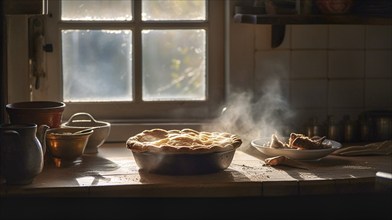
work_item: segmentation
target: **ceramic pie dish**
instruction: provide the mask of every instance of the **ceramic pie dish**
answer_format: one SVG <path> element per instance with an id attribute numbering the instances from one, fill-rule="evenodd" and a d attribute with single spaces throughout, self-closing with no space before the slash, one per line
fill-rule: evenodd
<path id="1" fill-rule="evenodd" d="M 235 150 L 228 150 L 230 151 L 216 152 L 212 153 L 190 154 L 183 153 L 177 154 L 165 154 L 153 152 L 132 152 L 136 163 L 141 170 L 149 173 L 153 173 L 169 175 L 193 175 L 213 173 L 218 172 L 224 170 L 229 167 L 235 154 Z"/>
<path id="2" fill-rule="evenodd" d="M 175 130 L 153 129 L 151 130 L 146 130 L 128 139 L 126 143 L 126 147 L 131 150 L 136 163 L 142 171 L 153 173 L 172 175 L 187 175 L 204 174 L 218 172 L 228 168 L 232 161 L 236 150 L 242 143 L 241 139 L 235 135 L 223 132 L 199 132 L 191 129 Z"/>

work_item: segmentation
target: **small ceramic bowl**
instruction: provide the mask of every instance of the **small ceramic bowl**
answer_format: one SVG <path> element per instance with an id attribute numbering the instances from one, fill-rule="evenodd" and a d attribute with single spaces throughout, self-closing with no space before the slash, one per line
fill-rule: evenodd
<path id="1" fill-rule="evenodd" d="M 11 123 L 34 123 L 39 126 L 44 124 L 52 128 L 60 127 L 62 118 L 62 115 L 65 108 L 65 103 L 61 102 L 51 101 L 30 101 L 26 102 L 20 102 L 8 104 L 6 106 L 6 110 L 8 114 Z"/>
<path id="2" fill-rule="evenodd" d="M 79 112 L 72 115 L 67 122 L 63 123 L 60 127 L 67 128 L 71 128 L 86 129 L 91 128 L 94 132 L 89 139 L 84 153 L 88 154 L 97 153 L 99 148 L 106 140 L 110 133 L 111 128 L 111 124 L 107 122 L 102 121 L 98 121 L 93 118 L 93 116 L 88 113 L 83 112 Z"/>
<path id="3" fill-rule="evenodd" d="M 54 128 L 52 129 L 48 129 L 46 135 L 46 142 L 47 148 L 51 156 L 56 159 L 60 159 L 68 161 L 73 161 L 82 156 L 86 147 L 89 137 L 93 134 L 94 130 L 87 130 L 79 128 Z M 78 131 L 80 133 L 74 133 Z"/>

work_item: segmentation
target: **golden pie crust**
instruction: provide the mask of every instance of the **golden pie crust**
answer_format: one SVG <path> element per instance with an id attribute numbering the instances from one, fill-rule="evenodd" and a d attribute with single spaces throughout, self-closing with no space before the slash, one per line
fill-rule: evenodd
<path id="1" fill-rule="evenodd" d="M 195 153 L 218 152 L 226 151 L 236 149 L 242 144 L 242 140 L 238 136 L 224 132 L 210 132 L 202 131 L 200 132 L 189 128 L 180 130 L 168 130 L 157 128 L 150 130 L 146 130 L 129 138 L 126 142 L 126 147 L 134 152 L 147 152 L 170 153 Z"/>

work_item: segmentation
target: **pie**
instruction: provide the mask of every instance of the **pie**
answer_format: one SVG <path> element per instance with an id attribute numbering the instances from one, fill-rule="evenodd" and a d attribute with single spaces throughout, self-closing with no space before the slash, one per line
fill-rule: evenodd
<path id="1" fill-rule="evenodd" d="M 290 134 L 289 143 L 289 147 L 290 147 L 301 150 L 323 149 L 327 148 L 331 148 L 331 145 L 325 144 L 323 144 L 323 142 L 326 138 L 325 136 L 321 137 L 316 136 L 312 137 L 309 137 L 302 134 L 292 133 Z"/>
<path id="2" fill-rule="evenodd" d="M 242 140 L 236 135 L 225 132 L 216 132 L 198 131 L 188 128 L 180 130 L 167 130 L 159 128 L 148 130 L 146 130 L 129 138 L 126 142 L 126 147 L 134 152 L 151 152 L 174 153 L 190 153 L 219 152 L 231 150 L 238 148 L 242 144 Z"/>
<path id="3" fill-rule="evenodd" d="M 284 149 L 288 149 L 307 150 L 322 149 L 331 148 L 331 145 L 322 142 L 326 139 L 325 135 L 324 137 L 313 136 L 315 137 L 309 137 L 305 135 L 297 133 L 291 133 L 287 143 L 282 142 L 284 141 L 279 140 L 276 134 L 271 135 L 271 140 L 269 144 L 269 147 L 273 148 Z"/>

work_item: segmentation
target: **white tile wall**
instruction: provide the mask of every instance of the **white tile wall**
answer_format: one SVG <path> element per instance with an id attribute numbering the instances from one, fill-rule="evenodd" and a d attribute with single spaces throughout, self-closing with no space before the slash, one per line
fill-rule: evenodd
<path id="1" fill-rule="evenodd" d="M 303 78 L 307 78 L 311 79 L 318 78 L 327 78 L 327 63 L 328 65 L 327 52 L 324 50 L 293 50 L 291 53 L 291 73 L 290 78 L 294 79 Z"/>
<path id="2" fill-rule="evenodd" d="M 270 33 L 272 28 L 268 25 L 255 25 L 254 33 L 254 81 L 248 83 L 255 86 L 254 91 L 261 96 L 265 91 L 263 86 L 269 79 L 274 78 L 281 82 L 281 92 L 296 115 L 294 120 L 297 125 L 304 125 L 310 117 L 318 117 L 321 121 L 326 120 L 328 115 L 333 115 L 340 120 L 344 115 L 348 115 L 355 120 L 361 112 L 368 110 L 392 110 L 392 25 L 286 25 L 287 34 L 282 45 L 277 48 L 271 48 L 270 43 L 271 38 Z M 231 52 L 238 59 L 248 59 L 235 52 Z M 245 33 L 237 33 L 241 36 Z"/>
<path id="3" fill-rule="evenodd" d="M 392 49 L 392 26 L 388 25 L 367 25 L 366 27 L 365 42 L 366 48 L 371 49 Z"/>
<path id="4" fill-rule="evenodd" d="M 365 74 L 366 78 L 392 78 L 392 50 L 368 50 L 366 51 L 365 68 Z"/>
<path id="5" fill-rule="evenodd" d="M 271 48 L 271 25 L 256 25 L 255 28 L 255 49 L 258 50 L 266 50 Z"/>
<path id="6" fill-rule="evenodd" d="M 364 78 L 365 62 L 365 52 L 362 50 L 329 50 L 328 53 L 328 77 L 333 79 L 334 78 Z"/>
<path id="7" fill-rule="evenodd" d="M 364 104 L 364 80 L 358 80 L 354 79 L 352 80 L 330 80 L 328 84 L 328 106 L 331 108 L 363 108 Z"/>
<path id="8" fill-rule="evenodd" d="M 266 78 L 273 78 L 278 77 L 282 79 L 286 79 L 289 78 L 290 66 L 290 51 L 286 50 L 264 50 L 260 51 L 255 51 L 255 80 Z"/>
<path id="9" fill-rule="evenodd" d="M 290 91 L 290 81 L 288 80 L 284 80 L 277 78 L 267 78 L 269 79 L 264 79 L 260 81 L 256 84 L 254 89 L 255 97 L 256 100 L 260 100 L 263 99 L 263 101 L 267 101 L 270 99 L 280 99 L 276 101 L 279 102 L 287 102 L 291 99 L 289 99 Z"/>
<path id="10" fill-rule="evenodd" d="M 392 79 L 367 79 L 365 85 L 365 108 L 369 110 L 386 109 L 391 109 L 392 101 Z"/>
<path id="11" fill-rule="evenodd" d="M 327 80 L 325 79 L 323 80 L 292 80 L 290 88 L 291 102 L 292 107 L 297 108 L 327 108 Z"/>
<path id="12" fill-rule="evenodd" d="M 327 48 L 328 42 L 328 26 L 324 25 L 292 25 L 291 28 L 291 35 L 292 49 L 323 49 Z"/>
<path id="13" fill-rule="evenodd" d="M 329 48 L 334 49 L 363 49 L 365 45 L 365 27 L 361 25 L 330 25 L 329 30 L 329 40 L 328 42 Z"/>

